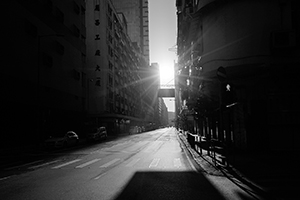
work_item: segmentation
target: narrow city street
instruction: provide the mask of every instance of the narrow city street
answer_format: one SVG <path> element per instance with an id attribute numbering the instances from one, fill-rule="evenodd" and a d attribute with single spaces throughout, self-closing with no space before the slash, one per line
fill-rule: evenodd
<path id="1" fill-rule="evenodd" d="M 182 199 L 207 199 L 211 200 L 216 199 L 251 199 L 250 197 L 229 181 L 223 177 L 210 177 L 199 172 L 199 167 L 192 159 L 179 138 L 175 128 L 165 128 L 139 134 L 125 136 L 110 140 L 65 151 L 53 152 L 51 156 L 18 166 L 5 169 L 6 173 L 11 172 L 11 175 L 6 177 L 0 177 L 0 192 L 2 200 L 27 199 L 101 199 Z"/>

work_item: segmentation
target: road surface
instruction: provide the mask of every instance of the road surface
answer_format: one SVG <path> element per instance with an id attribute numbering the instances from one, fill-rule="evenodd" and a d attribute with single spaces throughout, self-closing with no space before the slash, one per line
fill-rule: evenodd
<path id="1" fill-rule="evenodd" d="M 231 199 L 232 191 L 232 186 L 228 187 L 229 192 L 225 189 L 228 182 L 221 182 L 225 179 L 219 180 L 223 185 L 223 190 L 218 187 L 202 173 L 197 172 L 198 167 L 191 158 L 183 146 L 174 128 L 166 128 L 138 134 L 131 135 L 66 151 L 52 152 L 53 155 L 16 167 L 12 167 L 5 170 L 9 176 L 0 177 L 0 198 L 4 200 L 8 199 L 13 200 L 56 199 L 54 200 L 64 199 L 68 200 L 75 199 L 119 200 L 124 199 L 132 200 L 137 199 L 160 199 L 164 200 L 169 199 L 186 199 L 190 200 L 197 199 L 205 200 L 224 199 Z"/>

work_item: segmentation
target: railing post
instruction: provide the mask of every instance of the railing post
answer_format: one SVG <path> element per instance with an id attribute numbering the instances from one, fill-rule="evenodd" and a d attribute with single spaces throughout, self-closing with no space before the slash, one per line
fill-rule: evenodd
<path id="1" fill-rule="evenodd" d="M 212 147 L 213 155 L 214 164 L 216 167 L 216 158 L 215 145 L 214 140 L 212 140 L 211 145 L 212 143 Z"/>

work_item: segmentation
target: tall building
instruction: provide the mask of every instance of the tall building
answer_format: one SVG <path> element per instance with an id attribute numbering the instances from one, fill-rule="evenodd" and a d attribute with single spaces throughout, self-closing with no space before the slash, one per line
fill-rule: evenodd
<path id="1" fill-rule="evenodd" d="M 160 97 L 158 100 L 158 107 L 159 113 L 158 111 L 159 118 L 160 122 L 159 120 L 159 125 L 163 127 L 167 126 L 169 123 L 169 121 L 168 110 L 164 101 L 163 98 Z"/>
<path id="2" fill-rule="evenodd" d="M 3 130 L 9 130 L 9 132 L 2 132 L 0 136 L 1 140 L 1 147 L 9 146 L 12 147 L 21 147 L 25 145 L 35 145 L 41 142 L 47 135 L 59 130 L 75 130 L 80 134 L 81 127 L 80 123 L 86 110 L 86 100 L 85 69 L 86 49 L 85 40 L 86 36 L 85 23 L 85 2 L 82 0 L 65 0 L 63 3 L 59 0 L 39 0 L 31 1 L 13 0 L 7 2 L 5 12 L 7 19 L 3 21 L 3 37 L 7 41 L 3 57 L 3 62 L 8 64 L 3 68 L 1 80 L 3 83 L 1 110 L 2 118 L 5 120 Z M 20 131 L 20 128 L 27 131 Z"/>
<path id="3" fill-rule="evenodd" d="M 87 75 L 88 119 L 86 123 L 90 125 L 101 124 L 107 127 L 110 134 L 129 131 L 130 126 L 143 126 L 148 123 L 148 118 L 153 111 L 149 110 L 144 104 L 143 90 L 140 69 L 144 62 L 144 58 L 138 46 L 132 41 L 127 32 L 128 22 L 123 13 L 117 12 L 111 0 L 97 0 L 95 1 L 86 1 L 87 57 Z M 150 115 L 145 115 L 145 110 L 149 111 Z"/>
<path id="4" fill-rule="evenodd" d="M 127 23 L 127 30 L 128 34 L 132 41 L 133 42 L 137 43 L 137 44 L 141 49 L 145 59 L 146 63 L 146 67 L 149 66 L 149 19 L 148 0 L 112 0 L 113 4 L 119 14 L 119 12 L 123 13 L 126 19 Z"/>
<path id="5" fill-rule="evenodd" d="M 151 100 L 151 105 L 154 109 L 154 116 L 153 121 L 156 128 L 160 126 L 166 126 L 168 123 L 168 111 L 164 101 L 162 97 L 158 97 L 158 93 L 160 86 L 159 66 L 159 64 L 157 63 L 151 63 L 149 70 L 148 81 L 147 83 L 148 87 L 148 95 L 146 96 L 152 97 Z"/>
<path id="6" fill-rule="evenodd" d="M 4 129 L 21 135 L 1 133 L 1 147 L 13 146 L 22 147 L 23 144 L 30 145 L 37 145 L 51 134 L 68 130 L 74 130 L 83 138 L 85 133 L 84 127 L 92 123 L 104 123 L 112 134 L 128 129 L 132 125 L 145 125 L 152 120 L 146 122 L 145 110 L 153 116 L 153 109 L 145 98 L 141 97 L 143 89 L 142 80 L 139 69 L 146 66 L 144 56 L 137 43 L 132 42 L 127 30 L 128 25 L 124 14 L 117 12 L 110 0 L 66 0 L 62 3 L 58 0 L 36 0 L 30 1 L 12 0 L 7 3 L 5 15 L 10 19 L 3 22 L 5 40 L 9 41 L 9 45 L 5 45 L 5 51 L 2 62 L 9 63 L 2 71 L 2 100 L 1 108 L 5 126 Z M 19 127 L 28 131 L 20 132 Z"/>
<path id="7" fill-rule="evenodd" d="M 158 104 L 157 92 L 157 88 L 153 87 L 154 82 L 156 85 L 156 76 L 153 67 L 149 67 L 149 19 L 148 0 L 111 0 L 118 14 L 122 14 L 124 17 L 124 19 L 127 23 L 126 30 L 131 40 L 136 47 L 141 50 L 141 54 L 143 58 L 140 65 L 139 72 L 141 78 L 140 85 L 142 89 L 142 110 L 145 115 L 144 119 L 150 123 L 148 124 L 154 124 L 155 117 L 154 112 L 156 112 L 157 107 L 153 106 Z"/>

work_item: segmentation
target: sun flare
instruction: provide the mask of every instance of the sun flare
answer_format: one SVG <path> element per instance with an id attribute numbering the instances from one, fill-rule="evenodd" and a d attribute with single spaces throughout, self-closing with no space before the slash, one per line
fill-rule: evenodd
<path id="1" fill-rule="evenodd" d="M 174 69 L 173 64 L 165 63 L 161 63 L 160 65 L 159 63 L 160 69 L 160 83 L 161 87 L 173 87 L 174 83 Z"/>

